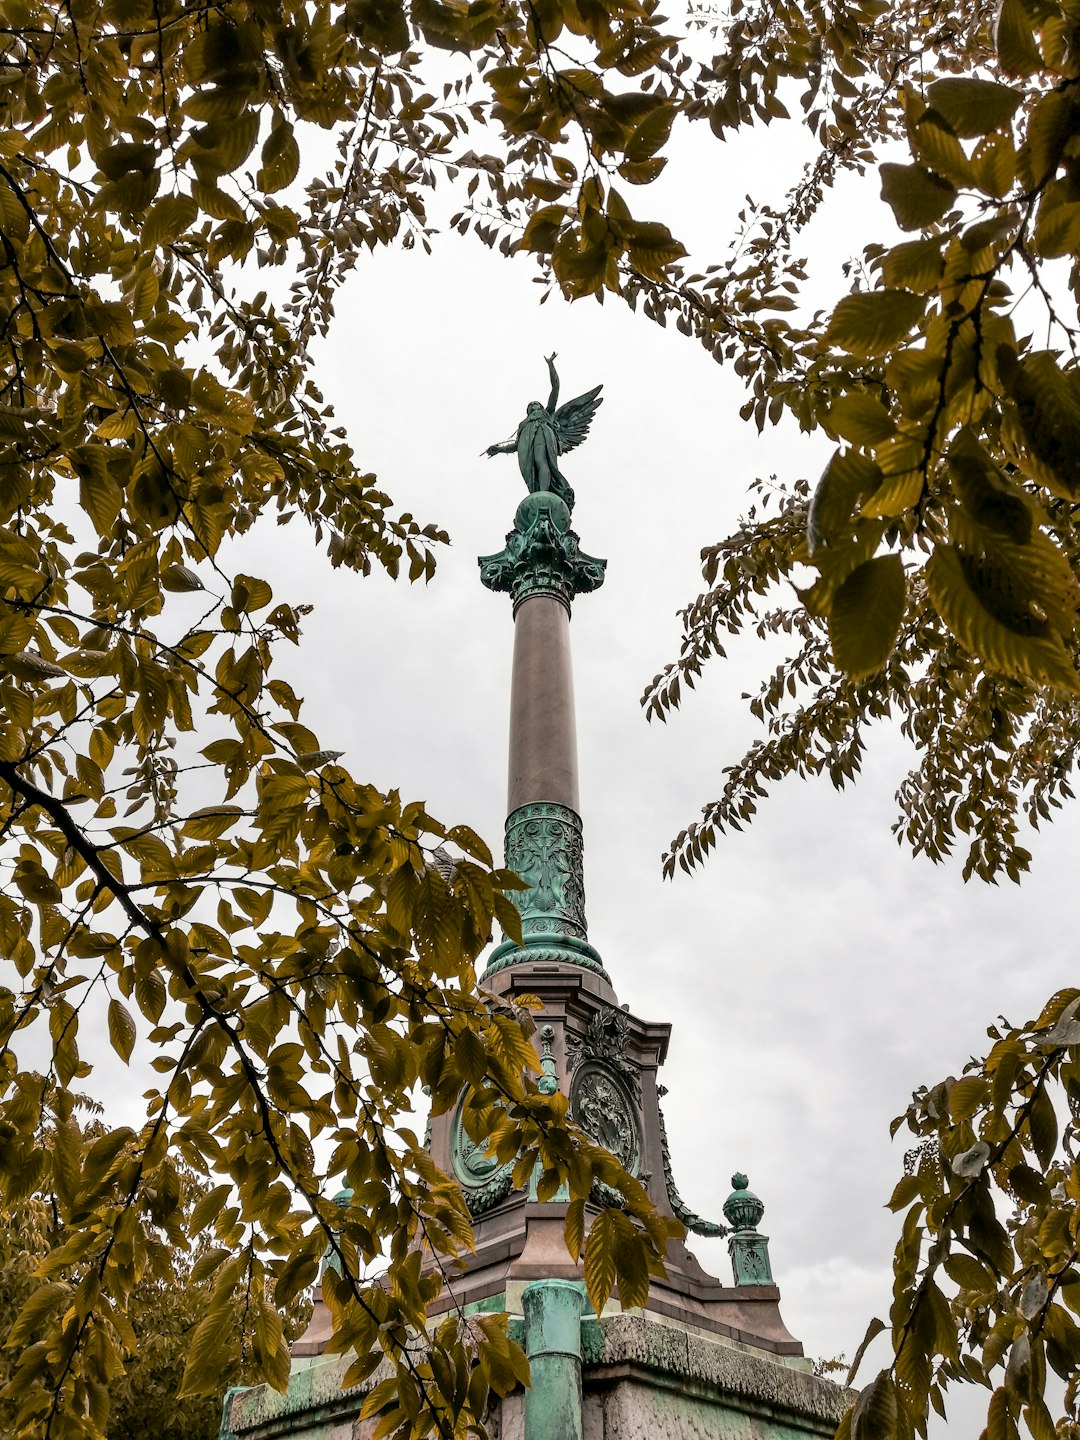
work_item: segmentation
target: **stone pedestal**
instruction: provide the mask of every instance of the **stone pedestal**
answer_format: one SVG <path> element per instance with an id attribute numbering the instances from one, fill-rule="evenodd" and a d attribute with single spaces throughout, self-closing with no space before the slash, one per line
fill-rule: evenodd
<path id="1" fill-rule="evenodd" d="M 724 1236 L 729 1227 L 697 1216 L 680 1197 L 675 1184 L 660 1104 L 663 1091 L 657 1075 L 667 1053 L 670 1025 L 644 1022 L 618 1006 L 611 984 L 599 974 L 563 963 L 531 960 L 516 964 L 490 976 L 489 987 L 497 996 L 532 994 L 543 1002 L 536 1016 L 537 1034 L 546 1069 L 569 1099 L 571 1114 L 594 1139 L 608 1149 L 644 1184 L 654 1205 L 698 1233 Z M 512 1163 L 499 1167 L 470 1148 L 464 1156 L 453 1114 L 434 1120 L 430 1148 L 436 1164 L 459 1179 L 472 1212 L 477 1247 L 453 1282 L 453 1296 L 446 1292 L 431 1308 L 438 1314 L 456 1304 L 486 1303 L 499 1296 L 511 1313 L 519 1313 L 522 1287 L 542 1277 L 581 1281 L 581 1267 L 568 1255 L 562 1230 L 566 1206 L 558 1202 L 533 1204 L 526 1190 L 511 1190 Z M 753 1276 L 746 1267 L 735 1285 L 726 1285 L 703 1270 L 683 1242 L 671 1241 L 666 1258 L 668 1280 L 652 1282 L 648 1310 L 669 1321 L 756 1346 L 779 1357 L 801 1357 L 802 1345 L 787 1331 L 779 1311 L 779 1292 L 772 1280 L 765 1237 L 757 1234 L 755 1223 L 730 1234 L 763 1254 L 764 1266 Z M 592 1214 L 613 1197 L 594 1192 Z"/>
<path id="2" fill-rule="evenodd" d="M 751 1346 L 656 1321 L 651 1315 L 616 1314 L 602 1318 L 582 1316 L 576 1335 L 567 1315 L 559 1316 L 566 1334 L 545 1334 L 543 1326 L 512 1319 L 513 1336 L 529 1351 L 530 1331 L 536 1348 L 530 1358 L 535 1384 L 544 1371 L 556 1380 L 558 1408 L 528 1409 L 534 1396 L 519 1389 L 495 1403 L 485 1420 L 491 1440 L 709 1440 L 793 1440 L 815 1436 L 830 1440 L 851 1395 L 836 1384 L 807 1372 L 804 1363 L 786 1363 Z M 378 1370 L 364 1385 L 342 1392 L 340 1382 L 350 1361 L 345 1356 L 302 1363 L 284 1397 L 264 1386 L 230 1393 L 225 1404 L 220 1440 L 281 1440 L 281 1436 L 309 1440 L 369 1440 L 378 1422 L 358 1419 L 363 1397 L 385 1374 Z M 568 1377 L 549 1365 L 565 1357 L 573 1374 Z"/>

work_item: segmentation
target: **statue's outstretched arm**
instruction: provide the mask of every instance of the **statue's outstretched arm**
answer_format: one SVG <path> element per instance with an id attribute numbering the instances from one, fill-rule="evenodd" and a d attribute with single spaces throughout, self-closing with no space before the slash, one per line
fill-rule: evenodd
<path id="1" fill-rule="evenodd" d="M 499 454 L 511 454 L 516 452 L 517 444 L 517 436 L 507 441 L 487 447 L 483 454 L 489 457 Z"/>
<path id="2" fill-rule="evenodd" d="M 552 386 L 547 408 L 549 412 L 553 414 L 557 406 L 560 386 L 559 378 L 555 369 L 554 362 L 557 357 L 557 352 L 553 352 L 550 357 L 545 357 L 548 368 Z"/>

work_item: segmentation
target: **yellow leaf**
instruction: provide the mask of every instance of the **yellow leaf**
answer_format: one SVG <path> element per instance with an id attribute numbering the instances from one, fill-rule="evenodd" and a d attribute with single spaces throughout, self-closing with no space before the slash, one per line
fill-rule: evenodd
<path id="1" fill-rule="evenodd" d="M 136 1024 L 130 1013 L 118 998 L 110 999 L 108 1010 L 108 1028 L 110 1041 L 115 1051 L 127 1063 L 130 1059 L 136 1036 Z"/>
<path id="2" fill-rule="evenodd" d="M 970 654 L 983 660 L 990 669 L 1080 694 L 1080 680 L 1057 633 L 1027 633 L 997 618 L 986 606 L 972 587 L 970 574 L 959 552 L 953 547 L 939 545 L 925 567 L 927 585 L 931 600 L 944 622 Z"/>

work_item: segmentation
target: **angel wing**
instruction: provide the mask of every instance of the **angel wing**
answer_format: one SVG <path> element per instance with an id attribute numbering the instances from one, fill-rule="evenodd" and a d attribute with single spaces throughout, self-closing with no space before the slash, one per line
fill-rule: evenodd
<path id="1" fill-rule="evenodd" d="M 586 437 L 592 420 L 603 399 L 598 395 L 603 385 L 598 385 L 589 391 L 567 402 L 554 413 L 553 421 L 558 441 L 558 454 L 566 453 L 577 447 Z"/>

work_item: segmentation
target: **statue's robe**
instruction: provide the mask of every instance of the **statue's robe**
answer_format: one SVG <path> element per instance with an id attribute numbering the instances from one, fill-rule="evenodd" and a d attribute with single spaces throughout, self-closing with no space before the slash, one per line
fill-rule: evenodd
<path id="1" fill-rule="evenodd" d="M 520 471 L 530 491 L 550 491 L 557 495 L 572 509 L 574 502 L 574 491 L 560 471 L 557 464 L 558 448 L 557 432 L 549 411 L 542 409 L 540 413 L 527 416 L 518 428 L 516 448 Z"/>

